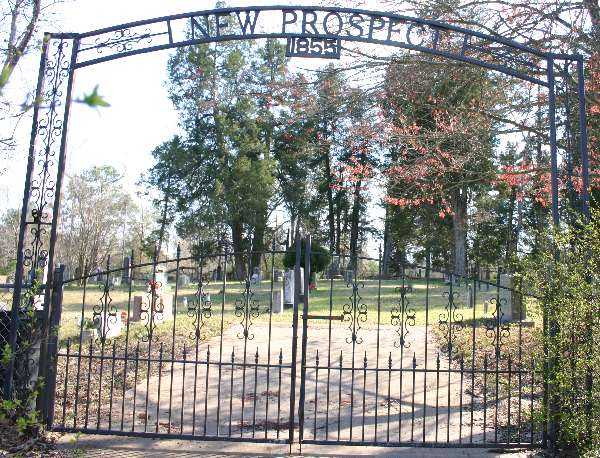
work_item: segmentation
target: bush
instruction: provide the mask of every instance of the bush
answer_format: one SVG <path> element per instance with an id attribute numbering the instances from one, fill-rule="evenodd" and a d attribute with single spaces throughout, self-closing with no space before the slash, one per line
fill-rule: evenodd
<path id="1" fill-rule="evenodd" d="M 589 224 L 570 229 L 554 237 L 560 260 L 555 260 L 553 253 L 549 252 L 528 261 L 525 267 L 525 278 L 541 299 L 549 320 L 551 331 L 544 337 L 553 363 L 549 374 L 549 380 L 557 407 L 558 437 L 560 447 L 575 449 L 581 455 L 595 456 L 600 450 L 600 363 L 600 300 L 599 296 L 600 254 L 600 212 L 595 211 Z M 552 322 L 556 324 L 553 329 Z"/>
<path id="2" fill-rule="evenodd" d="M 331 263 L 331 256 L 329 250 L 314 242 L 311 245 L 311 272 L 314 273 L 322 272 Z M 292 269 L 295 267 L 296 259 L 296 255 L 295 246 L 293 245 L 285 254 L 283 261 L 283 265 L 288 269 Z M 306 247 L 304 239 L 301 242 L 301 255 L 300 266 L 305 267 L 305 249 Z"/>

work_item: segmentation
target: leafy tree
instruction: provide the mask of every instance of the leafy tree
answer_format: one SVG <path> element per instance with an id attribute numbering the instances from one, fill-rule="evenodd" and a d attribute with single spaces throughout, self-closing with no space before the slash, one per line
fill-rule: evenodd
<path id="1" fill-rule="evenodd" d="M 131 197 L 122 190 L 121 176 L 113 166 L 101 166 L 87 169 L 71 177 L 67 186 L 63 204 L 59 242 L 61 246 L 58 252 L 62 257 L 61 262 L 75 267 L 77 272 L 86 275 L 98 267 L 102 267 L 108 256 L 118 251 L 118 235 L 123 223 L 127 218 L 128 213 L 134 208 Z"/>
<path id="2" fill-rule="evenodd" d="M 494 176 L 493 152 L 494 140 L 494 125 L 486 114 L 475 116 L 474 112 L 486 113 L 499 99 L 493 82 L 482 69 L 443 64 L 433 61 L 427 66 L 419 62 L 413 62 L 409 60 L 396 62 L 389 66 L 383 104 L 385 115 L 393 125 L 392 132 L 398 142 L 390 166 L 386 172 L 389 182 L 388 202 L 396 205 L 414 207 L 427 205 L 434 209 L 441 219 L 452 218 L 454 272 L 460 275 L 466 274 L 468 216 L 468 207 L 475 194 L 484 190 Z"/>

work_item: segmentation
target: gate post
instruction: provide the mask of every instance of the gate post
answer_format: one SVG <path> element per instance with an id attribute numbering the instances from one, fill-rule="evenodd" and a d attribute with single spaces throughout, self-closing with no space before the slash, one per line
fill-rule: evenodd
<path id="1" fill-rule="evenodd" d="M 46 345 L 46 358 L 43 362 L 44 366 L 39 369 L 44 378 L 44 394 L 41 398 L 42 411 L 44 423 L 48 429 L 52 426 L 54 415 L 54 402 L 56 386 L 58 342 L 58 337 L 62 311 L 63 291 L 64 286 L 63 282 L 64 266 L 61 265 L 54 270 L 51 300 L 51 307 L 50 326 L 48 338 Z"/>
<path id="2" fill-rule="evenodd" d="M 298 311 L 300 284 L 300 275 L 301 245 L 301 239 L 299 233 L 297 233 L 295 243 L 295 252 L 294 285 L 294 297 L 292 329 L 292 345 L 291 368 L 290 406 L 289 427 L 289 435 L 290 453 L 294 438 L 294 433 L 295 413 L 296 405 L 295 401 L 296 389 L 296 376 L 298 326 Z"/>
<path id="3" fill-rule="evenodd" d="M 311 237 L 309 234 L 305 240 L 305 247 L 304 256 L 305 254 L 304 281 L 303 309 L 302 320 L 302 336 L 301 359 L 301 380 L 299 404 L 299 441 L 302 445 L 304 426 L 305 384 L 306 374 L 307 330 L 309 299 L 309 290 L 311 271 L 310 273 L 311 253 Z M 315 404 L 315 410 L 317 407 Z"/>

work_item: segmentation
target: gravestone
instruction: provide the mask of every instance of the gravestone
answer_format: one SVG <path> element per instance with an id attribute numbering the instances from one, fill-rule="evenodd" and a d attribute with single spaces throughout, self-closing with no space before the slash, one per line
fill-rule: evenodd
<path id="1" fill-rule="evenodd" d="M 283 296 L 283 291 L 281 287 L 279 286 L 278 288 L 274 288 L 273 290 L 272 307 L 272 313 L 283 313 L 284 309 Z"/>
<path id="2" fill-rule="evenodd" d="M 96 332 L 97 336 L 103 336 L 108 339 L 117 337 L 121 334 L 123 325 L 122 318 L 120 312 L 113 315 L 104 312 L 94 317 L 94 325 Z"/>
<path id="3" fill-rule="evenodd" d="M 153 315 L 154 313 L 154 324 L 158 324 L 173 319 L 173 296 L 170 294 L 158 294 L 155 300 Z M 148 321 L 150 317 L 151 300 L 151 295 L 149 294 L 146 296 L 134 296 L 132 311 L 130 320 L 133 322 Z"/>
<path id="4" fill-rule="evenodd" d="M 123 263 L 122 267 L 123 267 L 121 279 L 123 284 L 129 284 L 130 278 L 131 278 L 130 265 L 130 258 L 126 256 L 123 261 Z"/>
<path id="5" fill-rule="evenodd" d="M 527 318 L 521 295 L 513 291 L 514 287 L 514 278 L 512 274 L 500 274 L 499 282 L 500 286 L 499 290 L 500 304 L 502 308 L 502 322 L 524 319 L 523 320 Z"/>
<path id="6" fill-rule="evenodd" d="M 353 282 L 354 280 L 354 271 L 352 270 L 345 270 L 344 273 L 344 281 L 348 284 Z"/>
<path id="7" fill-rule="evenodd" d="M 282 282 L 284 273 L 282 270 L 277 269 L 275 270 L 274 271 L 274 276 L 273 281 L 277 283 Z"/>
<path id="8" fill-rule="evenodd" d="M 284 307 L 287 308 L 293 307 L 294 299 L 295 273 L 293 269 L 290 269 L 285 271 L 284 280 L 283 297 Z M 300 267 L 300 278 L 299 293 L 301 297 L 304 293 L 304 269 Z"/>
<path id="9" fill-rule="evenodd" d="M 262 276 L 261 272 L 260 267 L 255 267 L 254 266 L 253 271 L 251 278 L 251 283 L 254 284 L 259 284 L 262 280 Z"/>
<path id="10" fill-rule="evenodd" d="M 190 276 L 186 274 L 183 273 L 179 275 L 178 280 L 178 286 L 185 287 L 189 286 L 190 282 Z"/>

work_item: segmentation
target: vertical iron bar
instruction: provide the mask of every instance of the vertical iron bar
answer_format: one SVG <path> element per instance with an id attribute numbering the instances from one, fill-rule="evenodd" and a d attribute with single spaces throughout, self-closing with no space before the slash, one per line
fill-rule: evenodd
<path id="1" fill-rule="evenodd" d="M 473 280 L 473 299 L 472 308 L 473 306 L 472 315 L 472 331 L 471 342 L 472 346 L 471 350 L 472 354 L 471 369 L 471 384 L 470 407 L 470 432 L 469 443 L 473 444 L 473 430 L 474 404 L 475 380 L 476 358 L 476 348 L 475 344 L 476 338 L 476 308 L 477 302 L 476 298 L 477 284 L 477 277 L 480 275 L 478 270 L 477 273 Z"/>
<path id="2" fill-rule="evenodd" d="M 496 326 L 495 349 L 495 398 L 494 421 L 494 442 L 498 443 L 498 421 L 499 399 L 499 366 L 501 353 L 500 342 L 501 337 L 500 334 L 500 325 L 502 310 L 500 302 L 500 282 L 501 270 L 498 266 L 496 282 Z"/>
<path id="3" fill-rule="evenodd" d="M 231 354 L 231 363 L 230 386 L 229 413 L 228 432 L 228 436 L 231 437 L 232 429 L 232 423 L 233 401 L 233 384 L 234 380 L 235 358 L 235 347 Z"/>
<path id="4" fill-rule="evenodd" d="M 203 435 L 207 437 L 207 426 L 208 408 L 209 386 L 209 379 L 210 363 L 211 365 L 210 358 L 210 345 L 207 346 L 206 361 L 205 389 L 204 410 L 203 431 Z"/>
<path id="5" fill-rule="evenodd" d="M 135 356 L 134 375 L 133 396 L 132 419 L 132 432 L 136 431 L 135 430 L 136 411 L 137 399 L 137 391 L 139 368 L 140 346 L 139 340 L 136 345 Z"/>
<path id="6" fill-rule="evenodd" d="M 464 384 L 463 386 L 464 378 L 464 356 L 461 356 L 460 365 L 460 381 L 459 404 L 459 443 L 462 443 L 462 438 L 463 416 L 463 392 Z"/>
<path id="7" fill-rule="evenodd" d="M 435 416 L 435 443 L 438 444 L 439 409 L 439 390 L 440 368 L 440 357 L 438 352 L 436 360 L 436 393 Z"/>
<path id="8" fill-rule="evenodd" d="M 317 419 L 318 393 L 318 382 L 319 360 L 319 350 L 317 347 L 316 351 L 315 364 L 315 386 L 314 403 L 315 409 L 313 423 L 313 440 L 316 440 Z"/>
<path id="9" fill-rule="evenodd" d="M 152 282 L 150 288 L 150 294 L 151 296 L 149 305 L 148 328 L 147 362 L 146 373 L 146 390 L 144 416 L 144 432 L 147 432 L 148 408 L 150 383 L 151 361 L 151 350 L 154 327 L 154 315 L 156 308 L 156 302 L 158 299 L 156 277 L 157 266 L 160 254 L 158 251 L 158 246 L 155 246 L 152 267 Z"/>
<path id="10" fill-rule="evenodd" d="M 329 414 L 330 392 L 331 364 L 332 364 L 331 357 L 332 326 L 332 321 L 329 319 L 328 326 L 328 333 L 327 356 L 327 380 L 326 403 L 325 428 L 325 438 L 329 439 Z M 333 272 L 335 255 L 332 256 L 330 275 L 329 298 L 329 316 L 332 316 L 333 312 L 333 298 L 334 278 Z M 338 255 L 338 266 L 340 262 L 339 252 Z"/>
<path id="11" fill-rule="evenodd" d="M 84 269 L 84 274 L 86 275 L 83 280 L 83 292 L 81 313 L 79 326 L 80 324 L 79 340 L 77 360 L 77 374 L 74 401 L 74 415 L 73 428 L 77 428 L 78 409 L 79 391 L 80 383 L 81 365 L 83 354 L 82 350 L 83 344 L 83 336 L 84 316 L 88 277 L 87 276 L 87 264 Z"/>
<path id="12" fill-rule="evenodd" d="M 307 340 L 308 324 L 309 302 L 309 290 L 311 270 L 311 244 L 312 240 L 310 234 L 305 237 L 305 257 L 304 278 L 303 311 L 302 348 L 301 346 L 301 372 L 299 406 L 299 441 L 301 445 L 304 435 L 305 400 L 306 380 Z"/>
<path id="13" fill-rule="evenodd" d="M 157 395 L 156 410 L 156 418 L 155 433 L 158 433 L 159 428 L 160 404 L 161 387 L 162 375 L 163 353 L 163 344 L 161 341 L 159 349 L 159 354 L 158 377 Z M 148 378 L 151 374 L 147 374 Z"/>
<path id="14" fill-rule="evenodd" d="M 582 56 L 578 56 L 577 61 L 578 85 L 579 117 L 579 124 L 580 140 L 579 144 L 582 168 L 582 199 L 583 212 L 587 222 L 590 218 L 590 200 L 589 191 L 590 187 L 589 176 L 588 134 L 587 130 L 586 113 L 584 64 Z M 592 387 L 585 387 L 590 389 Z"/>
<path id="15" fill-rule="evenodd" d="M 128 267 L 127 266 L 128 272 L 129 284 L 128 289 L 127 318 L 125 340 L 124 367 L 122 394 L 121 419 L 120 430 L 123 431 L 124 425 L 125 406 L 126 386 L 127 374 L 129 359 L 129 335 L 130 329 L 131 307 L 131 300 L 134 281 L 133 276 L 134 253 L 132 249 Z"/>
<path id="16" fill-rule="evenodd" d="M 256 428 L 256 413 L 257 391 L 258 379 L 257 375 L 259 358 L 259 352 L 257 347 L 255 355 L 254 366 L 254 375 L 253 398 L 253 405 L 252 428 L 252 438 L 256 437 L 255 436 Z M 265 426 L 266 429 L 266 423 Z M 267 396 L 268 398 L 268 393 Z"/>
<path id="17" fill-rule="evenodd" d="M 291 366 L 290 408 L 289 415 L 289 431 L 288 440 L 291 445 L 294 441 L 295 402 L 296 367 L 297 355 L 298 321 L 299 286 L 300 282 L 300 270 L 301 248 L 300 236 L 297 233 L 295 244 L 295 251 L 296 255 L 295 260 L 294 287 L 294 302 L 292 328 L 292 343 Z"/>
<path id="18" fill-rule="evenodd" d="M 391 402 L 391 388 L 392 366 L 392 357 L 390 351 L 388 361 L 388 373 L 387 396 L 387 433 L 386 442 L 390 442 L 390 424 Z"/>
<path id="19" fill-rule="evenodd" d="M 512 362 L 511 355 L 509 355 L 508 364 L 508 382 L 507 387 L 508 393 L 508 397 L 507 402 L 508 400 L 507 413 L 508 420 L 507 435 L 507 444 L 510 444 L 511 432 L 511 386 L 512 366 Z"/>
<path id="20" fill-rule="evenodd" d="M 451 411 L 450 407 L 451 401 L 451 365 L 453 348 L 452 341 L 452 333 L 455 303 L 454 305 L 454 284 L 455 278 L 454 274 L 450 274 L 450 278 L 448 310 L 448 340 L 449 338 L 448 347 L 448 367 L 447 408 L 447 427 L 446 442 L 449 443 L 450 439 L 450 423 Z"/>
<path id="21" fill-rule="evenodd" d="M 280 436 L 280 429 L 281 407 L 281 395 L 282 373 L 282 368 L 283 360 L 282 349 L 280 348 L 279 358 L 278 363 L 278 386 L 277 409 L 277 429 L 276 434 L 278 440 Z"/>
<path id="22" fill-rule="evenodd" d="M 340 442 L 341 428 L 341 417 L 342 399 L 341 395 L 342 391 L 343 365 L 343 352 L 344 351 L 340 350 L 339 365 L 339 373 L 338 396 L 338 402 L 337 423 L 338 427 L 337 428 L 337 441 Z"/>
<path id="23" fill-rule="evenodd" d="M 69 361 L 71 345 L 71 338 L 69 337 L 67 341 L 66 362 L 63 390 L 62 412 L 61 424 L 63 428 L 65 425 L 66 410 L 66 406 L 68 387 L 69 365 Z M 78 392 L 75 392 L 75 396 L 77 396 Z"/>
<path id="24" fill-rule="evenodd" d="M 106 340 L 106 336 L 108 332 L 108 320 L 109 312 L 108 308 L 109 306 L 108 302 L 109 300 L 108 296 L 110 288 L 109 284 L 110 278 L 110 254 L 107 259 L 105 279 L 104 289 L 102 299 L 101 298 L 102 304 L 100 319 L 100 340 L 101 344 L 100 367 L 98 390 L 98 403 L 97 410 L 96 429 L 100 429 L 100 418 L 102 399 L 102 389 L 103 375 L 105 351 Z"/>
<path id="25" fill-rule="evenodd" d="M 487 419 L 487 392 L 488 390 L 487 385 L 488 363 L 488 355 L 487 351 L 484 355 L 483 376 L 484 380 L 483 381 L 483 403 L 484 407 L 483 418 L 483 443 L 486 443 Z"/>
<path id="26" fill-rule="evenodd" d="M 110 387 L 109 413 L 109 418 L 108 422 L 109 426 L 109 430 L 112 430 L 112 413 L 113 409 L 114 391 L 115 370 L 116 356 L 116 344 L 113 339 L 112 352 L 111 376 Z"/>
<path id="27" fill-rule="evenodd" d="M 16 256 L 15 276 L 11 314 L 11 324 L 9 342 L 12 357 L 8 361 L 5 371 L 4 390 L 4 396 L 8 399 L 12 396 L 14 368 L 19 322 L 19 311 L 21 307 L 21 297 L 23 284 L 24 256 L 24 248 L 29 208 L 29 200 L 31 195 L 32 177 L 36 160 L 35 144 L 38 130 L 38 124 L 40 101 L 43 97 L 45 75 L 50 37 L 47 33 L 43 40 L 39 67 L 35 101 L 33 112 L 32 128 L 30 136 L 30 143 L 21 210 Z"/>
<path id="28" fill-rule="evenodd" d="M 375 396 L 374 441 L 377 442 L 379 395 L 378 397 L 379 379 L 379 368 L 380 346 L 380 334 L 381 312 L 381 297 L 382 275 L 382 250 L 381 245 L 379 245 L 378 258 L 378 286 L 377 309 L 377 329 L 376 356 L 375 379 Z"/>
<path id="29" fill-rule="evenodd" d="M 269 412 L 270 388 L 271 362 L 271 350 L 272 328 L 273 301 L 274 285 L 274 278 L 275 270 L 274 266 L 275 246 L 275 239 L 273 238 L 271 249 L 271 267 L 270 290 L 270 296 L 268 332 L 267 357 L 266 378 L 267 376 L 266 385 L 266 394 L 267 392 L 265 410 L 265 427 L 264 436 L 266 440 L 268 434 Z"/>
<path id="30" fill-rule="evenodd" d="M 367 367 L 367 354 L 365 350 L 364 358 L 363 379 L 363 387 L 362 392 L 363 390 L 362 401 L 362 430 L 361 441 L 364 442 L 365 440 L 365 413 L 366 405 L 366 389 Z M 315 406 L 316 409 L 316 403 Z"/>
<path id="31" fill-rule="evenodd" d="M 91 399 L 91 372 L 93 352 L 93 342 L 94 342 L 93 338 L 90 338 L 89 352 L 88 357 L 88 372 L 87 377 L 86 404 L 85 413 L 84 428 L 87 429 L 88 427 L 89 415 L 89 411 Z"/>
<path id="32" fill-rule="evenodd" d="M 423 414 L 422 437 L 422 443 L 425 443 L 426 439 L 426 434 L 427 390 L 428 364 L 428 338 L 429 316 L 429 300 L 430 286 L 431 264 L 430 256 L 428 254 L 426 261 L 426 286 L 425 309 L 425 321 L 424 354 L 425 352 L 424 361 L 424 365 L 423 396 Z"/>
<path id="33" fill-rule="evenodd" d="M 416 360 L 416 352 L 413 352 L 412 371 L 412 383 L 411 390 L 412 394 L 411 403 L 411 442 L 414 442 L 414 437 L 415 415 L 415 392 L 416 370 L 417 365 Z"/>
<path id="34" fill-rule="evenodd" d="M 227 283 L 226 279 L 227 275 L 227 267 L 228 256 L 227 247 L 224 243 L 223 248 L 222 290 L 221 310 L 220 331 L 219 356 L 218 376 L 217 389 L 217 409 L 216 418 L 217 428 L 216 435 L 219 436 L 220 432 L 220 418 L 221 396 L 222 365 L 223 363 L 223 343 L 224 321 L 224 315 Z"/>
<path id="35" fill-rule="evenodd" d="M 52 301 L 50 322 L 51 330 L 49 337 L 47 359 L 48 368 L 45 372 L 47 375 L 45 391 L 46 389 L 46 394 L 44 398 L 45 404 L 44 412 L 45 414 L 45 423 L 49 428 L 54 420 L 54 409 L 56 389 L 56 380 L 58 345 L 58 334 L 62 312 L 63 292 L 63 283 L 64 267 L 61 266 L 56 269 L 55 276 L 52 287 Z"/>
<path id="36" fill-rule="evenodd" d="M 398 424 L 399 428 L 398 433 L 398 443 L 402 442 L 402 419 L 403 389 L 404 355 L 404 336 L 405 332 L 404 325 L 404 318 L 406 306 L 405 293 L 406 295 L 406 281 L 404 260 L 402 262 L 401 266 L 402 283 L 400 293 L 401 297 L 400 306 L 401 307 L 400 314 L 400 325 L 401 329 L 400 342 L 400 352 L 399 385 L 399 403 Z"/>
<path id="37" fill-rule="evenodd" d="M 183 354 L 182 380 L 181 393 L 181 401 L 180 424 L 180 434 L 183 434 L 184 420 L 184 416 L 185 394 L 185 380 L 186 376 L 187 356 L 187 347 L 184 339 Z"/>
<path id="38" fill-rule="evenodd" d="M 172 330 L 171 353 L 170 381 L 169 390 L 169 399 L 168 418 L 167 433 L 171 434 L 172 405 L 173 395 L 175 348 L 176 343 L 175 340 L 176 331 L 177 309 L 178 293 L 179 283 L 180 265 L 181 249 L 180 244 L 178 244 L 176 253 L 175 280 L 175 292 L 173 300 L 173 317 Z"/>

